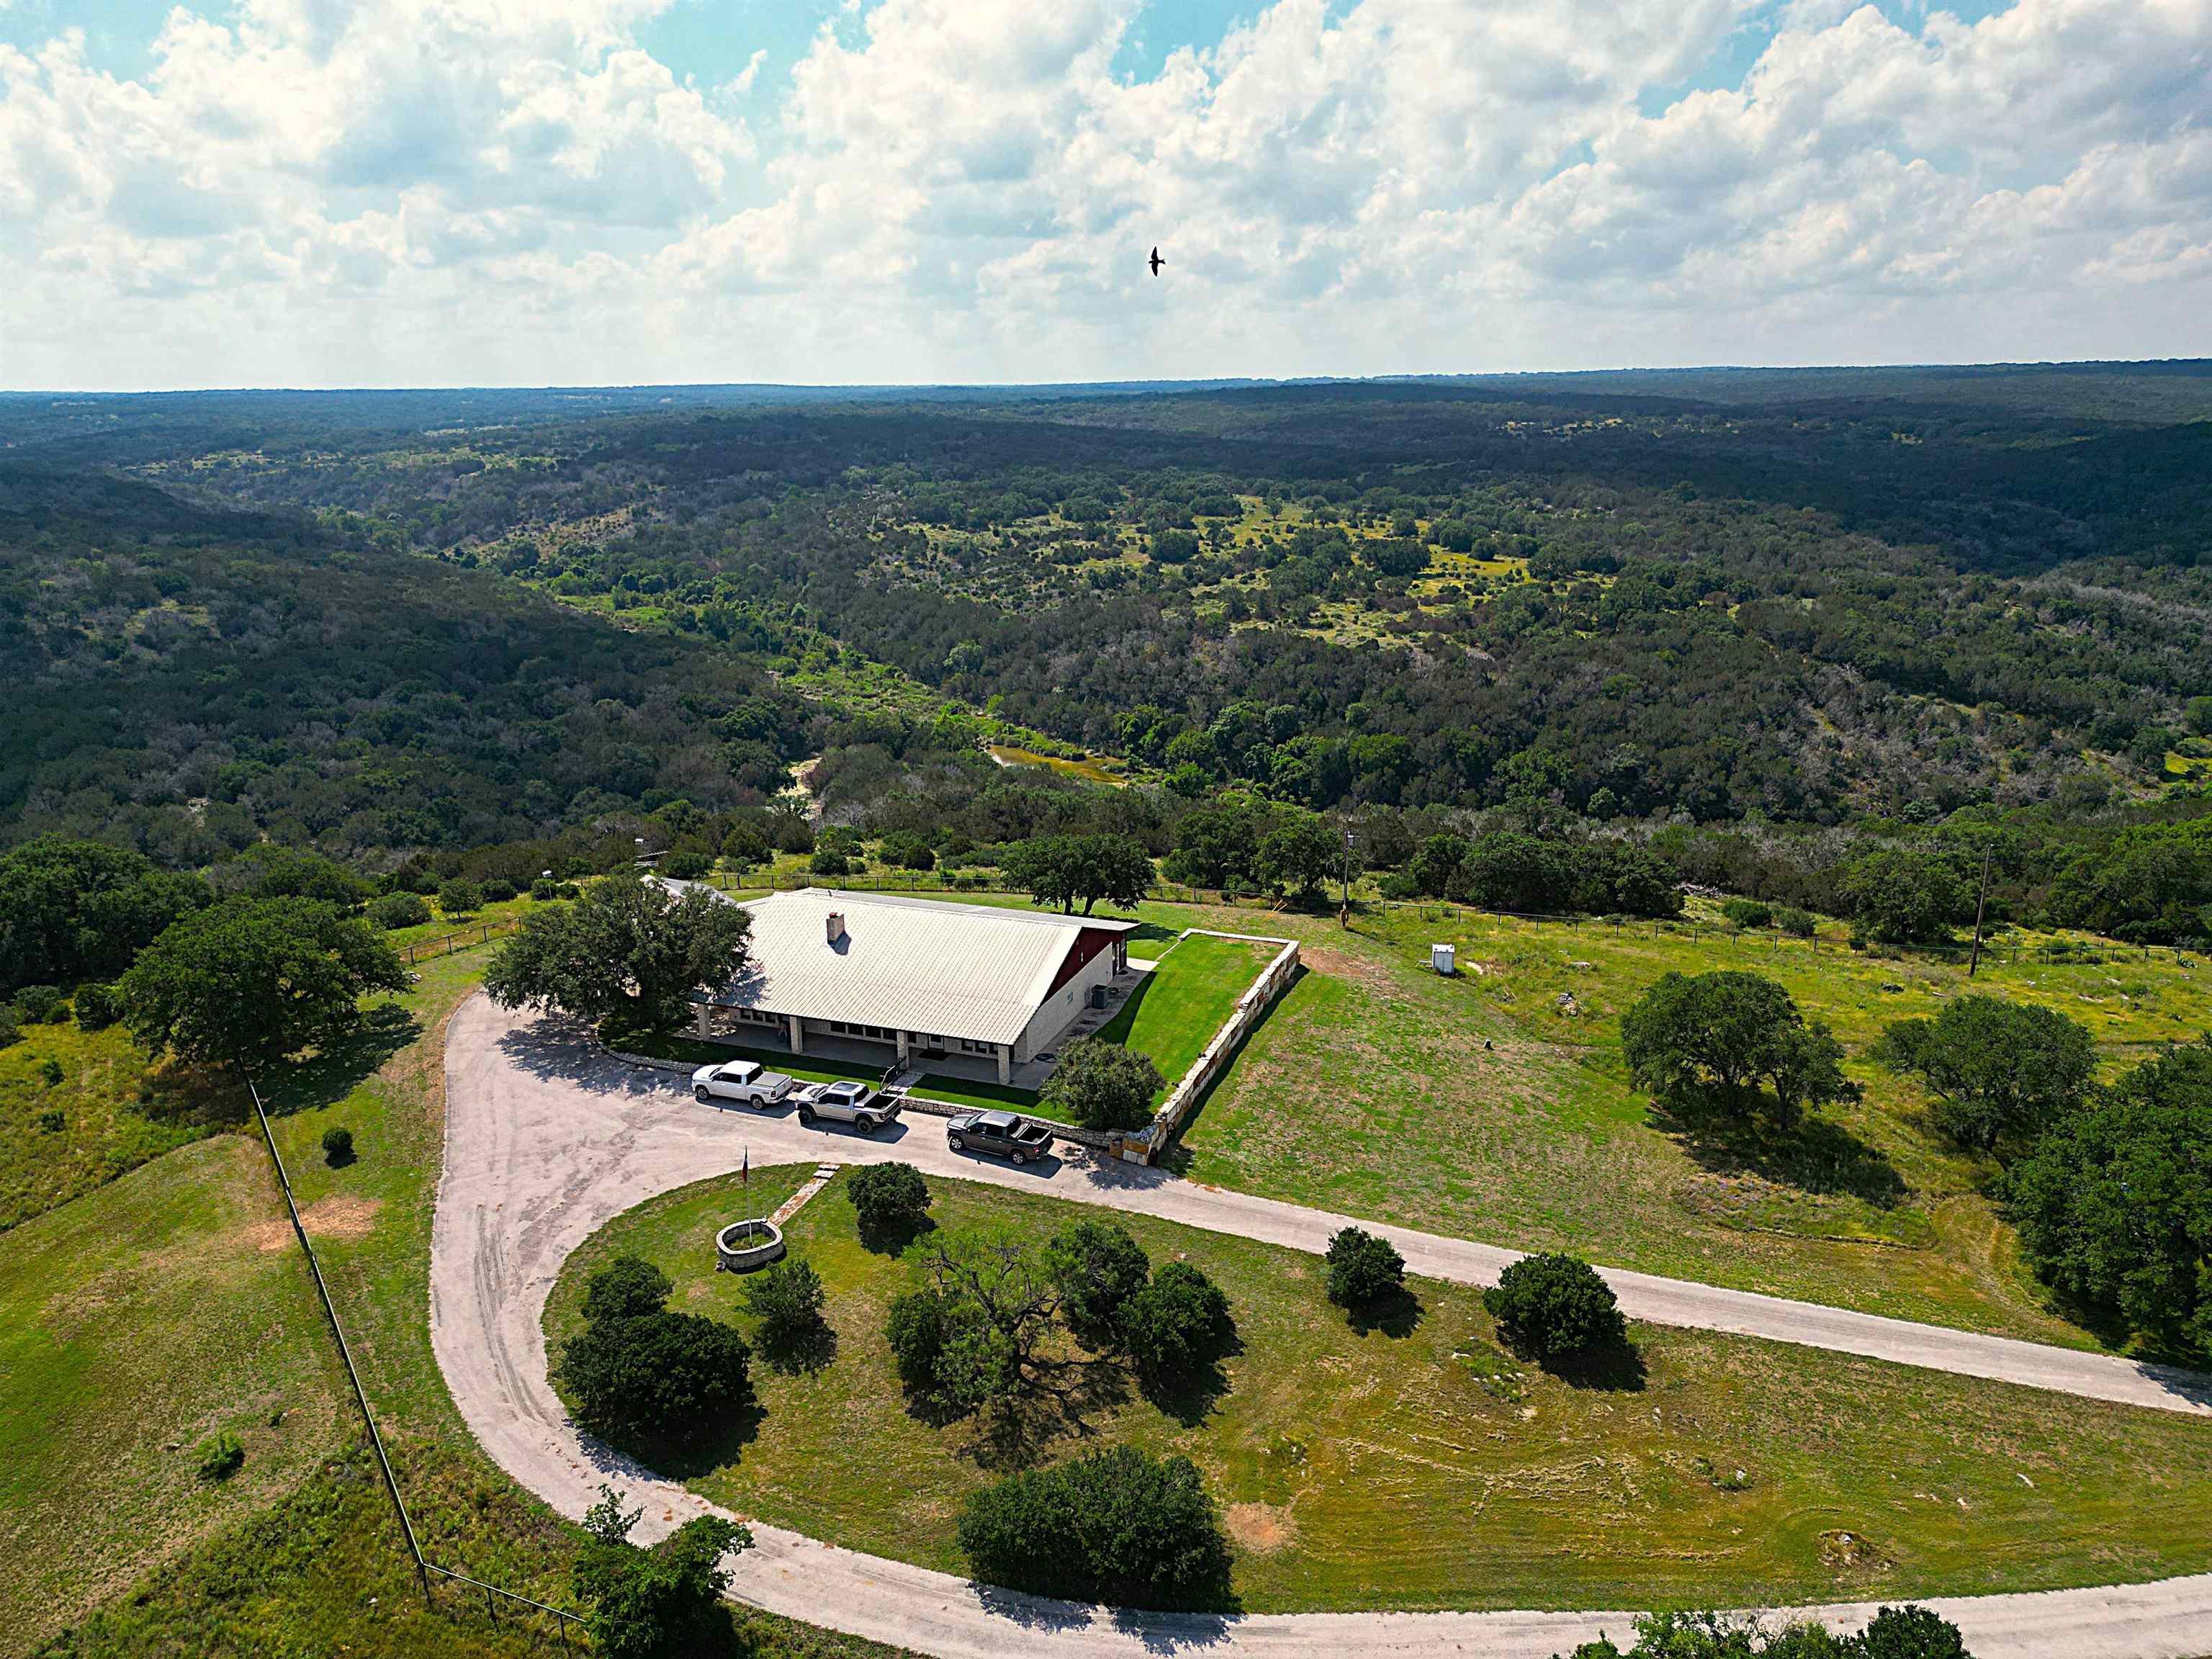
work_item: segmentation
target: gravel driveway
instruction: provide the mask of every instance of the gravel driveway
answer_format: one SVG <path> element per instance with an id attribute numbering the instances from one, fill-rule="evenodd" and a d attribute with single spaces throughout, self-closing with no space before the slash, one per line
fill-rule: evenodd
<path id="1" fill-rule="evenodd" d="M 1077 1153 L 1021 1168 L 949 1151 L 939 1121 L 916 1115 L 879 1139 L 800 1127 L 788 1115 L 700 1107 L 678 1078 L 623 1066 L 552 1024 L 506 1012 L 479 994 L 456 1012 L 448 1035 L 446 1160 L 434 1221 L 430 1311 L 434 1349 L 459 1408 L 487 1452 L 517 1480 L 568 1516 L 580 1517 L 605 1480 L 647 1510 L 638 1536 L 655 1538 L 711 1505 L 579 1434 L 550 1388 L 540 1317 L 561 1264 L 599 1225 L 656 1193 L 753 1163 L 909 1161 L 926 1171 L 1028 1189 L 1316 1252 L 1345 1218 Z M 1626 1638 L 1632 1615 L 1622 1612 L 1277 1615 L 1222 1619 L 1113 1613 L 984 1590 L 948 1575 L 846 1551 L 757 1524 L 755 1549 L 737 1559 L 734 1593 L 776 1613 L 949 1659 L 995 1659 L 1013 1651 L 1073 1659 L 1138 1659 L 1192 1650 L 1271 1659 L 1359 1654 L 1547 1659 L 1605 1631 Z M 1637 1319 L 1768 1338 L 2149 1407 L 2212 1415 L 2208 1379 L 2119 1360 L 1635 1273 L 1607 1272 L 1626 1313 Z M 1978 1659 L 2190 1659 L 2212 1652 L 2212 1574 L 2124 1588 L 1958 1599 L 1934 1603 L 1962 1626 Z M 1368 1222 L 1400 1247 L 1414 1273 L 1461 1283 L 1491 1284 L 1513 1252 Z M 1806 1609 L 1855 1626 L 1871 1607 Z"/>

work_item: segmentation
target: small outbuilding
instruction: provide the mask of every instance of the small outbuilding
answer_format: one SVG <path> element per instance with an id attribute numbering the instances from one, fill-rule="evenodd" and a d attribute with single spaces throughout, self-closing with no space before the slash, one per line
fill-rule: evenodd
<path id="1" fill-rule="evenodd" d="M 1126 939 L 1138 923 L 882 894 L 809 889 L 769 895 L 744 904 L 752 920 L 750 963 L 733 981 L 697 998 L 696 1035 L 708 1041 L 787 1047 L 796 1055 L 823 1037 L 874 1045 L 901 1066 L 961 1059 L 990 1065 L 1000 1084 L 1012 1081 L 1013 1069 L 1046 1054 L 1104 990 L 1130 974 Z"/>

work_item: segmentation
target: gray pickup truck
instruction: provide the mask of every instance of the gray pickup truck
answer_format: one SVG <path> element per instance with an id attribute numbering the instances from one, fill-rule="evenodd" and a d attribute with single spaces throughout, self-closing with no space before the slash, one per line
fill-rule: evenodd
<path id="1" fill-rule="evenodd" d="M 1001 1154 L 1018 1165 L 1048 1152 L 1052 1138 L 1050 1130 L 1044 1125 L 1008 1112 L 989 1111 L 957 1115 L 947 1123 L 947 1145 L 954 1152 L 969 1149 Z"/>
<path id="2" fill-rule="evenodd" d="M 792 1095 L 799 1122 L 811 1125 L 818 1121 L 850 1123 L 864 1133 L 872 1133 L 900 1117 L 902 1103 L 896 1096 L 880 1091 L 858 1081 L 842 1080 L 803 1086 Z"/>

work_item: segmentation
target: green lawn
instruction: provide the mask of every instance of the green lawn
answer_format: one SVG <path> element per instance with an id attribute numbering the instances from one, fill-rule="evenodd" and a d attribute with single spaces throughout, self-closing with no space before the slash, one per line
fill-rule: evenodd
<path id="1" fill-rule="evenodd" d="M 1099 1036 L 1151 1056 L 1164 1080 L 1159 1099 L 1188 1072 L 1279 946 L 1193 934 L 1176 941 L 1157 957 L 1156 969 L 1141 981 Z"/>
<path id="2" fill-rule="evenodd" d="M 1729 1603 L 2018 1589 L 2197 1571 L 2212 1563 L 2201 1516 L 2212 1506 L 2212 1440 L 2192 1421 L 1730 1337 L 1637 1328 L 1643 1376 L 1621 1387 L 1570 1387 L 1510 1358 L 1471 1291 L 1420 1282 L 1416 1321 L 1360 1331 L 1326 1302 L 1313 1259 L 1264 1244 L 1130 1218 L 1156 1261 L 1182 1255 L 1222 1285 L 1234 1304 L 1241 1349 L 1224 1361 L 1225 1393 L 1153 1405 L 1109 1362 L 1093 1368 L 1091 1404 L 1070 1419 L 1042 1413 L 1030 1425 L 1047 1458 L 1114 1440 L 1185 1452 L 1199 1463 L 1240 1545 L 1236 1585 L 1249 1609 Z M 911 1279 L 908 1263 L 861 1247 L 841 1182 L 834 1182 L 787 1227 L 793 1250 L 815 1264 L 830 1287 L 835 1358 L 811 1376 L 756 1368 L 764 1411 L 692 1486 L 741 1512 L 849 1546 L 959 1571 L 952 1529 L 962 1502 L 1005 1463 L 975 1424 L 932 1426 L 906 1406 L 882 1338 L 885 1305 Z M 754 1171 L 750 1192 L 727 1176 L 661 1195 L 608 1224 L 569 1261 L 548 1305 L 549 1339 L 572 1332 L 588 1270 L 617 1251 L 646 1255 L 678 1281 L 675 1305 L 743 1325 L 740 1279 L 713 1271 L 713 1228 L 765 1207 L 811 1166 Z M 998 1228 L 1039 1240 L 1087 1210 L 1058 1200 L 956 1181 L 931 1181 L 940 1229 Z"/>
<path id="3" fill-rule="evenodd" d="M 1996 1164 L 1942 1148 L 1925 1126 L 1923 1097 L 1863 1057 L 1887 1020 L 1932 1012 L 1968 988 L 1964 962 L 1857 956 L 1831 930 L 1815 945 L 1709 927 L 1535 923 L 1435 904 L 1360 916 L 1350 933 L 1317 920 L 1268 917 L 1268 927 L 1304 936 L 1303 974 L 1182 1136 L 1182 1165 L 1197 1179 L 1522 1248 L 1565 1248 L 1600 1261 L 1917 1319 L 2085 1346 L 2094 1339 L 2048 1309 L 1987 1196 Z M 1669 1131 L 1629 1083 L 1619 1050 L 1619 1014 L 1663 972 L 1742 968 L 1775 976 L 1846 1042 L 1865 1100 L 1823 1112 L 1791 1145 L 1766 1149 L 1701 1144 Z M 2100 960 L 2055 963 L 2009 954 L 1985 963 L 1972 988 L 2049 1002 L 2087 1022 L 2115 1067 L 2212 1024 L 2212 971 L 2105 945 Z M 1426 970 L 1429 945 L 1455 944 L 1462 973 L 1446 981 Z"/>

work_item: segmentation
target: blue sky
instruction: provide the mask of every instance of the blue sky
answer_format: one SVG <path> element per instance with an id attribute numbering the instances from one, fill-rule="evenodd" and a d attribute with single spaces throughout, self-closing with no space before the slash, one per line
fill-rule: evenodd
<path id="1" fill-rule="evenodd" d="M 0 7 L 0 386 L 697 380 L 981 380 L 1463 371 L 1647 363 L 1874 362 L 2205 355 L 2212 342 L 2212 0 L 1984 0 L 1942 9 L 1884 0 L 1 0 Z M 1170 262 L 1157 278 L 1141 263 L 1156 241 Z"/>

